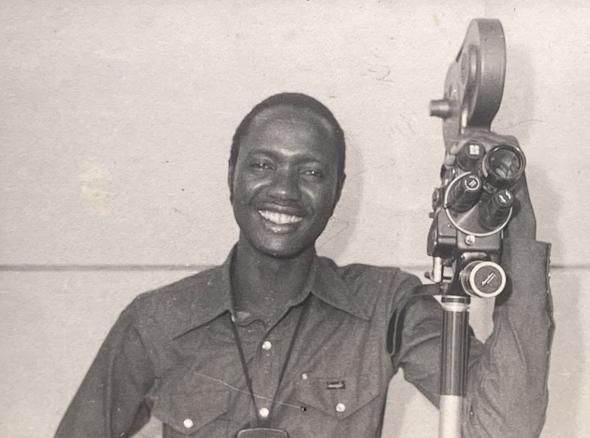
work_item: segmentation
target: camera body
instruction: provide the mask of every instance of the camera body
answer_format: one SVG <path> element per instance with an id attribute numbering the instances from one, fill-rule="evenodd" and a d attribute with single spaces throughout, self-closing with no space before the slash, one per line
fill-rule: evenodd
<path id="1" fill-rule="evenodd" d="M 430 114 L 442 118 L 445 153 L 440 175 L 441 183 L 434 191 L 432 201 L 432 224 L 428 235 L 427 252 L 433 259 L 432 270 L 426 276 L 440 285 L 442 294 L 494 297 L 501 292 L 506 282 L 506 276 L 499 264 L 502 245 L 502 232 L 509 222 L 513 212 L 515 188 L 524 172 L 526 160 L 515 137 L 497 135 L 491 131 L 491 124 L 500 106 L 504 89 L 506 54 L 504 33 L 500 21 L 495 19 L 476 19 L 471 22 L 460 50 L 447 72 L 443 99 L 430 101 Z"/>
<path id="2" fill-rule="evenodd" d="M 441 168 L 441 185 L 434 190 L 432 198 L 432 223 L 428 234 L 427 253 L 433 260 L 432 270 L 426 275 L 433 281 L 445 287 L 454 282 L 461 285 L 464 292 L 469 295 L 481 297 L 493 297 L 502 292 L 506 282 L 506 276 L 499 264 L 502 245 L 502 232 L 508 223 L 513 212 L 514 200 L 513 189 L 519 181 L 525 169 L 526 159 L 514 137 L 503 137 L 480 130 L 467 130 L 456 146 L 446 151 L 444 162 Z"/>

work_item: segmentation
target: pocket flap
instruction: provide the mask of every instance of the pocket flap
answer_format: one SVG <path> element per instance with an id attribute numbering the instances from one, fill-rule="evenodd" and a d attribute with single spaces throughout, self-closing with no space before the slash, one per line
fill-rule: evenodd
<path id="1" fill-rule="evenodd" d="M 326 414 L 340 418 L 345 418 L 353 414 L 380 394 L 379 382 L 377 376 L 371 375 L 367 375 L 355 376 L 355 378 L 334 378 L 314 377 L 310 375 L 305 379 L 299 380 L 295 386 L 295 391 L 294 398 L 305 407 L 310 407 L 319 410 Z"/>
<path id="2" fill-rule="evenodd" d="M 215 379 L 206 376 L 188 373 L 178 379 L 170 379 L 153 392 L 154 404 L 152 410 L 154 416 L 180 433 L 185 435 L 189 435 L 194 433 L 225 413 L 228 409 L 230 394 L 228 388 Z"/>

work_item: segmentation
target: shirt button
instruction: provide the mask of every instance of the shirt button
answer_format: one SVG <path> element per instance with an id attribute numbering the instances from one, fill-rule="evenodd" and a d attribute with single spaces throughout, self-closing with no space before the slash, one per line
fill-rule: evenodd
<path id="1" fill-rule="evenodd" d="M 186 418 L 183 422 L 184 427 L 188 429 L 192 428 L 194 424 L 192 420 L 190 418 Z"/>
<path id="2" fill-rule="evenodd" d="M 303 380 L 307 380 L 308 378 L 308 374 L 306 373 L 302 373 L 301 375 L 301 379 Z"/>
<path id="3" fill-rule="evenodd" d="M 265 408 L 261 408 L 259 411 L 260 416 L 263 418 L 268 418 L 270 411 L 269 413 L 269 409 Z"/>
<path id="4" fill-rule="evenodd" d="M 339 413 L 341 413 L 345 412 L 346 408 L 346 407 L 344 403 L 337 403 L 336 407 L 336 411 Z"/>
<path id="5" fill-rule="evenodd" d="M 264 341 L 262 345 L 262 349 L 267 351 L 271 349 L 272 348 L 272 344 L 271 342 L 267 340 L 268 341 Z"/>

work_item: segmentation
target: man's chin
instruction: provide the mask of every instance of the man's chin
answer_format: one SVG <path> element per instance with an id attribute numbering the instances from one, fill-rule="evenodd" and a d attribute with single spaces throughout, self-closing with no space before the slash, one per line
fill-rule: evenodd
<path id="1" fill-rule="evenodd" d="M 314 245 L 303 246 L 290 244 L 286 242 L 279 243 L 267 244 L 260 248 L 261 252 L 270 257 L 281 259 L 291 259 L 295 258 L 309 250 L 313 250 Z"/>

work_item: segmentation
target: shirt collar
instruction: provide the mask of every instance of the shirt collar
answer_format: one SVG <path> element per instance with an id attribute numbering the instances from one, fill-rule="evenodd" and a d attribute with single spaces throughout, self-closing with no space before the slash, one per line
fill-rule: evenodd
<path id="1" fill-rule="evenodd" d="M 370 320 L 369 313 L 365 302 L 361 300 L 348 283 L 343 279 L 338 270 L 337 266 L 331 259 L 323 257 L 316 256 L 314 260 L 315 267 L 312 271 L 314 277 L 311 283 L 312 285 L 311 292 L 323 301 L 330 305 L 346 312 L 361 319 Z"/>
<path id="2" fill-rule="evenodd" d="M 193 289 L 191 296 L 193 300 L 185 306 L 190 313 L 180 328 L 175 331 L 175 337 L 179 337 L 191 330 L 209 322 L 226 312 L 232 313 L 231 282 L 231 265 L 235 250 L 235 246 L 230 252 L 223 264 L 195 275 L 195 284 L 190 285 Z M 315 255 L 313 261 L 306 287 L 302 292 L 301 296 L 297 297 L 290 304 L 295 305 L 302 301 L 311 293 L 326 303 L 359 318 L 368 320 L 369 316 L 365 305 L 351 289 L 338 272 L 338 268 L 332 260 Z"/>

